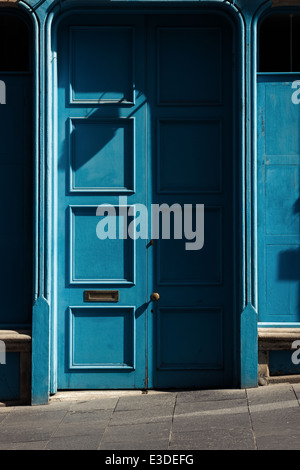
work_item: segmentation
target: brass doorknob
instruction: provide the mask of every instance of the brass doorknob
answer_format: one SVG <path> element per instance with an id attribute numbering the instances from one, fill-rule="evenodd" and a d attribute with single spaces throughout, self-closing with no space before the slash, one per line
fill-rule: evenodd
<path id="1" fill-rule="evenodd" d="M 160 299 L 160 295 L 156 292 L 153 292 L 150 297 L 151 300 L 154 301 L 158 301 Z"/>

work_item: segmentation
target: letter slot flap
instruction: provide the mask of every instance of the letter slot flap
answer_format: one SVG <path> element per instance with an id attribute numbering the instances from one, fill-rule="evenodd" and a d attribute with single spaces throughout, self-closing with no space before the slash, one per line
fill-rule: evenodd
<path id="1" fill-rule="evenodd" d="M 118 302 L 119 300 L 119 291 L 117 290 L 88 290 L 84 291 L 84 300 L 87 302 Z"/>

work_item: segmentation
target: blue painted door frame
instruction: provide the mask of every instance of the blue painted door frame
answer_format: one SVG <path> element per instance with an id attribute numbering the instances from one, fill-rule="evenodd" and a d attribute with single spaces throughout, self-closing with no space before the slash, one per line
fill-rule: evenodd
<path id="1" fill-rule="evenodd" d="M 36 49 L 41 67 L 36 71 L 40 92 L 36 100 L 35 116 L 39 126 L 38 152 L 39 158 L 36 162 L 38 193 L 36 204 L 36 224 L 39 235 L 36 239 L 36 254 L 40 261 L 36 275 L 37 295 L 33 311 L 32 404 L 47 403 L 50 392 L 55 393 L 57 388 L 56 375 L 57 352 L 54 346 L 56 341 L 55 334 L 56 325 L 55 308 L 51 283 L 55 282 L 52 257 L 51 228 L 56 222 L 55 216 L 56 206 L 52 196 L 53 188 L 49 185 L 52 175 L 52 151 L 55 138 L 55 110 L 53 106 L 55 94 L 55 84 L 53 69 L 56 58 L 55 33 L 52 37 L 54 20 L 69 7 L 69 1 L 56 5 L 51 0 L 47 0 L 36 8 L 34 15 L 36 30 Z M 236 365 L 238 382 L 241 387 L 257 386 L 257 335 L 255 251 L 255 191 L 253 191 L 253 158 L 254 154 L 252 145 L 254 129 L 251 127 L 255 98 L 253 83 L 253 61 L 255 53 L 255 35 L 252 29 L 253 19 L 262 1 L 253 2 L 241 1 L 227 4 L 211 1 L 211 6 L 228 12 L 234 20 L 239 48 L 237 56 L 238 68 L 238 92 L 237 105 L 239 112 L 238 151 L 240 157 L 239 184 L 241 224 L 240 275 L 240 287 L 237 295 L 241 314 L 236 317 L 236 327 L 239 332 L 240 344 L 236 351 Z M 20 6 L 29 11 L 34 2 L 30 0 L 27 5 L 20 1 Z M 96 2 L 91 2 L 91 7 L 95 6 Z M 247 43 L 253 47 L 244 47 Z M 197 7 L 202 8 L 198 2 Z M 76 5 L 81 6 L 79 1 Z"/>

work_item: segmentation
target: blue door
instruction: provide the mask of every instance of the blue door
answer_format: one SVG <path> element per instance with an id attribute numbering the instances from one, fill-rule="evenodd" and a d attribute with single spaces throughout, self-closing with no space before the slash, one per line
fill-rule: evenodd
<path id="1" fill-rule="evenodd" d="M 300 155 L 299 122 L 299 74 L 293 74 L 259 73 L 257 87 L 258 97 L 258 148 L 257 152 L 258 160 L 257 178 L 258 192 L 258 245 L 259 287 L 259 321 L 270 324 L 275 323 L 289 323 L 299 322 L 299 291 L 300 269 L 299 259 L 300 249 L 300 217 L 299 195 L 300 187 Z"/>
<path id="2" fill-rule="evenodd" d="M 57 259 L 57 290 L 55 298 L 57 310 L 58 388 L 88 389 L 113 388 L 221 387 L 233 385 L 234 329 L 236 272 L 235 268 L 234 189 L 234 132 L 232 46 L 232 31 L 223 17 L 200 15 L 126 15 L 119 16 L 71 17 L 60 25 L 58 47 L 58 114 L 56 192 L 57 219 L 55 251 Z M 169 237 L 162 238 L 162 224 L 153 233 L 152 206 L 159 207 L 160 221 L 165 210 L 171 217 Z M 204 207 L 204 233 L 200 228 L 202 204 Z M 147 215 L 148 227 L 140 221 L 142 212 Z M 177 214 L 183 216 L 178 226 L 174 225 Z M 175 234 L 180 224 L 182 237 Z M 136 237 L 129 236 L 133 226 Z"/>

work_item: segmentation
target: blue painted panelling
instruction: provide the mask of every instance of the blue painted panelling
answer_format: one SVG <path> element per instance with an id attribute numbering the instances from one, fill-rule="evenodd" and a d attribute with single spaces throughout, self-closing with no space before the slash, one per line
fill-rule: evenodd
<path id="1" fill-rule="evenodd" d="M 197 308 L 163 307 L 158 309 L 157 314 L 158 315 L 157 324 L 158 329 L 157 336 L 163 340 L 158 343 L 157 365 L 157 369 L 161 371 L 188 370 L 221 370 L 223 367 L 223 350 L 224 346 L 223 329 L 223 313 L 221 309 L 215 308 Z M 183 338 L 188 339 L 189 343 L 189 347 L 183 347 Z M 205 325 L 205 328 L 199 328 L 200 322 Z M 165 331 L 170 331 L 171 334 L 165 335 Z"/>
<path id="2" fill-rule="evenodd" d="M 75 26 L 70 29 L 70 75 L 71 101 L 74 102 L 86 101 L 96 103 L 103 102 L 108 104 L 114 102 L 117 104 L 122 101 L 129 102 L 133 102 L 134 96 L 134 43 L 133 28 L 120 25 L 117 29 L 108 25 L 96 26 L 89 25 L 87 27 Z M 109 47 L 98 47 L 102 44 Z"/>
<path id="3" fill-rule="evenodd" d="M 87 120 L 83 118 L 81 119 L 71 119 L 70 152 L 71 161 L 70 164 L 70 189 L 74 191 L 95 191 L 100 190 L 119 192 L 124 191 L 133 192 L 134 188 L 134 119 L 99 119 Z"/>
<path id="4" fill-rule="evenodd" d="M 128 237 L 125 239 L 120 238 L 119 224 L 122 217 L 119 213 L 120 209 L 118 206 L 114 206 L 116 216 L 112 219 L 116 227 L 115 238 L 100 239 L 96 234 L 95 226 L 101 222 L 106 220 L 106 216 L 96 218 L 96 214 L 97 206 L 69 206 L 70 214 L 70 221 L 69 236 L 67 240 L 70 247 L 69 257 L 70 261 L 70 285 L 77 283 L 82 284 L 133 284 L 135 276 L 135 258 L 134 249 L 135 241 Z M 131 218 L 128 218 L 129 223 Z"/>
<path id="5" fill-rule="evenodd" d="M 169 194 L 173 192 L 184 194 L 214 192 L 222 192 L 222 135 L 221 120 L 196 120 L 198 119 L 169 120 L 161 119 L 158 123 L 158 151 L 159 171 L 157 177 L 158 183 L 158 192 Z M 182 155 L 184 155 L 184 164 L 178 165 L 174 165 L 174 161 L 182 161 Z M 199 148 L 201 148 L 201 158 L 199 158 Z M 206 164 L 209 160 L 210 164 Z"/>
<path id="6" fill-rule="evenodd" d="M 261 74 L 258 78 L 258 192 L 258 223 L 259 303 L 259 320 L 263 322 L 295 322 L 300 321 L 299 299 L 300 271 L 300 210 L 299 206 L 300 188 L 300 135 L 299 131 L 300 113 L 300 107 L 292 102 L 293 89 L 292 84 L 296 76 L 270 75 Z"/>
<path id="7" fill-rule="evenodd" d="M 70 360 L 69 365 L 70 369 L 84 369 L 89 370 L 94 369 L 101 370 L 108 369 L 113 370 L 124 369 L 129 369 L 133 370 L 135 367 L 135 348 L 134 309 L 125 307 L 97 307 L 93 308 L 75 307 L 71 307 L 69 314 L 69 356 Z"/>
<path id="8" fill-rule="evenodd" d="M 190 23 L 177 28 L 175 24 L 171 27 L 166 27 L 163 23 L 157 27 L 157 63 L 158 67 L 157 84 L 158 95 L 157 100 L 159 104 L 182 105 L 221 104 L 222 84 L 222 49 L 221 45 L 222 37 L 222 25 L 217 25 L 206 28 L 204 24 L 200 28 Z M 205 67 L 198 66 L 205 63 Z"/>

